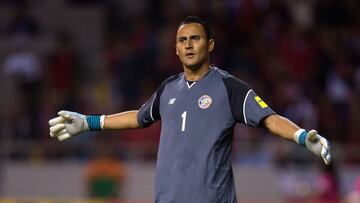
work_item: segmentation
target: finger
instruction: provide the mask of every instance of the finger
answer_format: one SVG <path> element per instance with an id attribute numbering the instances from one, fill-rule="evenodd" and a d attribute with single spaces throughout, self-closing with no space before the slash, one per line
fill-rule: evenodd
<path id="1" fill-rule="evenodd" d="M 321 157 L 325 158 L 327 155 L 328 153 L 329 155 L 329 150 L 327 148 L 323 147 L 321 149 L 321 154 L 320 152 L 321 156 Z"/>
<path id="2" fill-rule="evenodd" d="M 50 133 L 50 137 L 57 137 L 63 134 L 66 134 L 64 133 L 54 133 L 50 132 L 49 135 Z"/>
<path id="3" fill-rule="evenodd" d="M 331 154 L 329 149 L 325 147 L 322 147 L 321 153 L 321 157 L 322 157 L 325 163 L 326 164 L 330 164 L 331 160 Z"/>
<path id="4" fill-rule="evenodd" d="M 71 115 L 70 117 L 70 112 L 68 111 L 61 110 L 63 111 L 60 111 L 59 110 L 58 115 L 66 119 L 70 119 Z"/>
<path id="5" fill-rule="evenodd" d="M 331 163 L 331 156 L 332 155 L 328 154 L 324 157 L 323 158 L 324 162 L 327 166 L 328 165 Z"/>
<path id="6" fill-rule="evenodd" d="M 332 159 L 331 156 L 330 152 L 326 157 L 327 162 L 326 163 L 326 164 L 330 164 Z"/>
<path id="7" fill-rule="evenodd" d="M 68 133 L 64 134 L 60 136 L 59 136 L 56 138 L 60 141 L 63 141 L 71 137 L 72 136 Z"/>
<path id="8" fill-rule="evenodd" d="M 327 148 L 329 148 L 329 146 L 328 142 L 325 138 L 321 137 L 323 138 L 320 138 L 320 141 L 323 146 Z"/>
<path id="9" fill-rule="evenodd" d="M 53 134 L 57 134 L 57 133 L 65 128 L 65 124 L 57 124 L 57 125 L 50 127 L 50 132 L 55 133 Z"/>
<path id="10" fill-rule="evenodd" d="M 53 126 L 60 123 L 64 123 L 65 119 L 63 117 L 59 116 L 59 117 L 54 118 L 50 120 L 49 121 L 49 125 L 52 126 Z"/>
<path id="11" fill-rule="evenodd" d="M 308 133 L 308 140 L 312 142 L 316 142 L 317 140 L 317 131 L 315 130 L 310 130 Z"/>
<path id="12" fill-rule="evenodd" d="M 65 127 L 64 129 L 55 134 L 54 133 L 54 137 L 58 137 L 64 134 L 68 133 Z"/>

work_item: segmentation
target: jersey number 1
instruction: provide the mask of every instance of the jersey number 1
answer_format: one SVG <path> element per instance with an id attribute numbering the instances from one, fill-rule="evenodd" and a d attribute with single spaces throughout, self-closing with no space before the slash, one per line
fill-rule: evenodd
<path id="1" fill-rule="evenodd" d="M 181 131 L 184 132 L 185 130 L 186 125 L 186 121 L 187 111 L 184 111 L 181 116 L 182 118 L 182 124 Z"/>

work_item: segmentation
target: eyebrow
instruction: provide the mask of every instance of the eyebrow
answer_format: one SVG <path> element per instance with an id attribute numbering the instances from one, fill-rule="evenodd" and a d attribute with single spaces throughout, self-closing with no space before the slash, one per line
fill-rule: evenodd
<path id="1" fill-rule="evenodd" d="M 188 36 L 181 36 L 177 38 L 179 39 L 177 40 L 185 40 L 189 38 L 187 37 Z M 200 35 L 190 35 L 189 37 L 191 39 L 195 38 L 196 37 L 202 38 L 201 37 Z"/>

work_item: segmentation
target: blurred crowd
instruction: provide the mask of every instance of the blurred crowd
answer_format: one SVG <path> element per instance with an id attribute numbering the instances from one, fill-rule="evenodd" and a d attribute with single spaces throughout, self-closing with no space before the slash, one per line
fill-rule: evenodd
<path id="1" fill-rule="evenodd" d="M 123 159 L 138 157 L 147 160 L 155 160 L 160 123 L 146 130 L 107 132 L 108 138 L 102 140 L 95 132 L 69 142 L 64 146 L 49 138 L 48 122 L 59 110 L 64 109 L 86 113 L 102 113 L 109 114 L 131 109 L 138 109 L 167 77 L 183 71 L 175 52 L 175 36 L 178 24 L 186 15 L 197 15 L 207 20 L 216 43 L 215 50 L 211 55 L 211 63 L 246 81 L 276 112 L 289 118 L 306 129 L 316 129 L 333 143 L 335 161 L 345 165 L 360 165 L 360 159 L 360 84 L 360 3 L 356 0 L 229 0 L 225 1 L 211 0 L 185 0 L 177 1 L 155 0 L 120 1 L 112 0 L 58 0 L 49 2 L 40 0 L 6 0 L 0 2 L 1 11 L 7 11 L 0 19 L 0 85 L 1 90 L 0 113 L 0 158 L 17 159 L 34 159 L 87 158 L 95 156 L 92 150 L 97 144 L 119 146 L 115 153 Z M 274 161 L 283 167 L 287 163 L 303 161 L 301 155 L 295 156 L 291 152 L 296 145 L 290 145 L 270 136 L 264 137 L 265 132 L 240 126 L 235 130 L 234 160 L 244 163 L 258 163 L 262 164 Z M 100 45 L 90 49 L 78 46 L 82 38 L 92 34 L 84 31 L 81 36 L 73 34 L 72 29 L 48 29 L 33 11 L 46 2 L 51 9 L 40 10 L 52 20 L 53 28 L 60 20 L 51 14 L 59 3 L 67 9 L 94 9 L 100 11 L 101 30 L 96 40 Z M 34 42 L 44 38 L 48 40 L 48 46 L 40 51 L 33 48 Z M 74 25 L 73 18 L 65 23 L 85 28 L 92 24 L 91 19 Z"/>
<path id="2" fill-rule="evenodd" d="M 35 155 L 41 154 L 38 144 L 51 143 L 48 133 L 48 120 L 56 115 L 57 110 L 65 109 L 86 113 L 113 113 L 139 108 L 156 89 L 159 84 L 169 76 L 183 70 L 174 52 L 175 34 L 179 23 L 186 15 L 199 15 L 209 22 L 216 45 L 215 51 L 211 55 L 211 62 L 216 66 L 228 71 L 249 83 L 255 90 L 276 112 L 287 117 L 307 129 L 315 128 L 323 135 L 341 146 L 342 161 L 347 164 L 360 164 L 360 157 L 357 152 L 360 146 L 360 55 L 360 4 L 355 0 L 298 0 L 292 1 L 270 0 L 230 0 L 224 1 L 210 0 L 152 1 L 139 0 L 135 5 L 132 1 L 98 0 L 57 0 L 69 8 L 85 8 L 91 7 L 101 11 L 102 26 L 99 49 L 89 51 L 76 46 L 78 37 L 73 36 L 71 30 L 46 30 L 31 11 L 38 5 L 45 2 L 40 0 L 9 0 L 0 2 L 2 8 L 7 10 L 10 15 L 0 20 L 0 40 L 7 41 L 8 46 L 0 45 L 1 110 L 0 115 L 1 137 L 2 143 L 19 143 L 12 149 L 2 150 L 10 153 L 10 158 L 19 158 L 28 156 L 24 142 L 35 143 L 31 149 Z M 143 139 L 156 145 L 158 138 L 159 124 L 148 131 L 138 131 L 110 132 L 108 142 L 113 143 L 122 139 L 141 143 Z M 50 47 L 44 52 L 40 54 L 31 48 L 32 40 L 44 37 L 51 40 Z M 236 139 L 248 139 L 262 143 L 263 137 L 250 129 L 251 136 L 239 132 Z M 96 139 L 91 134 L 85 139 Z M 147 148 L 156 151 L 156 146 Z M 265 141 L 277 142 L 270 138 Z M 148 149 L 141 145 L 140 150 Z"/>

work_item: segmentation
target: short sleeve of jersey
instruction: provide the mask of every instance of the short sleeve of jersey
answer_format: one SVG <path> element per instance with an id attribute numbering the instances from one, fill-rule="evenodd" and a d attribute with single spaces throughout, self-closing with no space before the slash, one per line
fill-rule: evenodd
<path id="1" fill-rule="evenodd" d="M 158 89 L 150 98 L 147 102 L 143 104 L 139 111 L 137 115 L 137 120 L 140 126 L 144 128 L 149 126 L 156 121 L 161 119 L 159 108 L 160 108 L 160 100 L 161 94 L 165 88 L 166 84 L 176 79 L 180 75 L 175 75 L 177 76 L 172 76 L 165 80 Z"/>
<path id="2" fill-rule="evenodd" d="M 156 91 L 145 104 L 143 104 L 139 111 L 137 115 L 137 119 L 140 126 L 144 128 L 149 126 L 156 121 L 160 119 L 159 110 L 159 101 L 158 97 L 161 95 L 158 95 L 158 91 Z"/>
<path id="3" fill-rule="evenodd" d="M 246 83 L 238 79 L 233 76 L 224 77 L 223 80 L 227 90 L 231 111 L 235 120 L 238 122 L 255 127 L 260 126 L 262 119 L 266 117 L 275 113 Z"/>

